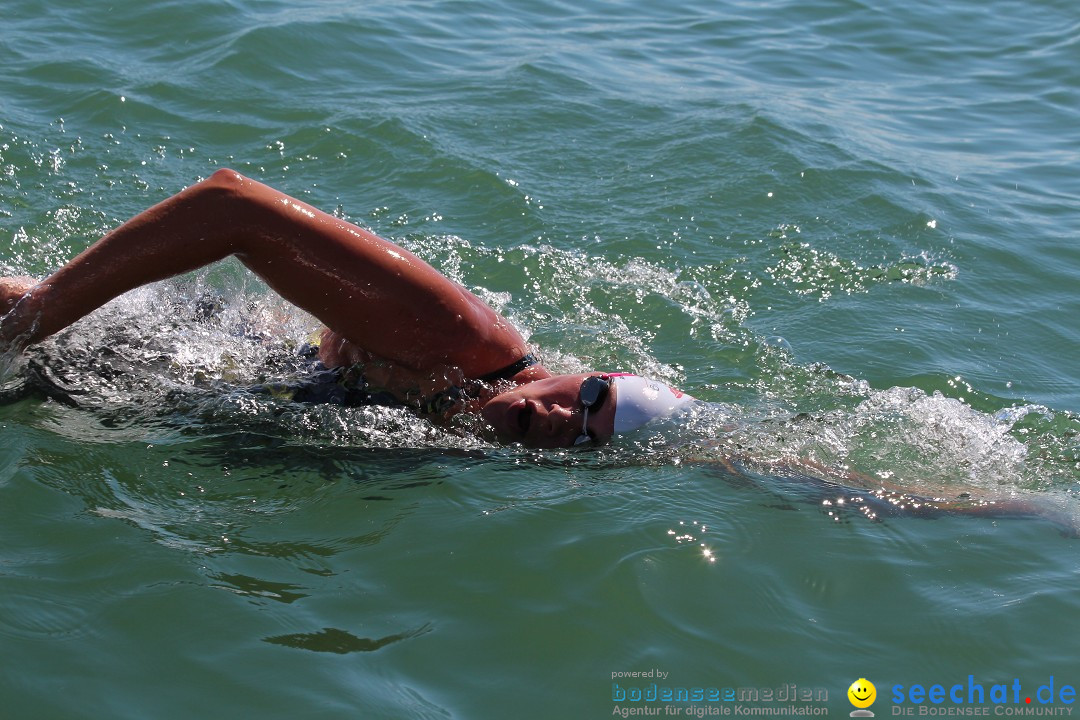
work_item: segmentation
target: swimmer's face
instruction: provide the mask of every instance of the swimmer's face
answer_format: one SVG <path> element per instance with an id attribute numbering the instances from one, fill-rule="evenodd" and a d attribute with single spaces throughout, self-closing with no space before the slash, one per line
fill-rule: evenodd
<path id="1" fill-rule="evenodd" d="M 580 388 L 584 378 L 601 373 L 584 373 L 571 375 L 559 375 L 518 386 L 491 399 L 482 408 L 481 415 L 495 430 L 500 439 L 510 442 L 518 442 L 532 447 L 551 448 L 572 446 L 582 432 L 583 409 L 580 397 Z M 607 440 L 613 435 L 615 399 L 613 387 L 599 408 L 589 409 L 588 428 L 600 443 Z"/>

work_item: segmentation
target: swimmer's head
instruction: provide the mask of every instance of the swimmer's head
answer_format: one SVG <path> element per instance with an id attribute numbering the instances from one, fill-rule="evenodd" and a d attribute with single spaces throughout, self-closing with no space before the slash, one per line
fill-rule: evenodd
<path id="1" fill-rule="evenodd" d="M 668 417 L 694 398 L 659 381 L 628 373 L 618 373 L 609 375 L 613 382 L 616 398 L 613 432 L 617 434 L 630 432 L 639 428 L 654 420 Z"/>
<path id="2" fill-rule="evenodd" d="M 584 373 L 569 375 L 558 375 L 524 384 L 494 397 L 483 406 L 481 414 L 503 440 L 517 442 L 534 447 L 567 447 L 575 445 L 584 433 L 597 442 L 606 442 L 616 433 L 630 432 L 655 419 L 668 416 L 692 398 L 661 383 L 626 373 Z M 594 375 L 609 381 L 609 390 L 591 405 L 586 419 L 582 398 L 582 383 Z"/>

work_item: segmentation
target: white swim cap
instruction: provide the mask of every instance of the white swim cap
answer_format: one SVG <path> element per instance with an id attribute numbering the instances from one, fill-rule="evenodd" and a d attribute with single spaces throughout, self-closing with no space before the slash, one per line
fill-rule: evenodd
<path id="1" fill-rule="evenodd" d="M 686 404 L 694 400 L 691 396 L 657 381 L 629 373 L 614 373 L 608 375 L 612 380 L 616 390 L 616 399 L 614 423 L 614 433 L 623 433 L 638 429 L 654 419 L 668 417 Z"/>

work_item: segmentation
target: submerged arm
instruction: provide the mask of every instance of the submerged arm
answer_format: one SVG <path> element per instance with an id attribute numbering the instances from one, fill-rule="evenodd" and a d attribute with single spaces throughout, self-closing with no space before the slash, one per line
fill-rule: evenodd
<path id="1" fill-rule="evenodd" d="M 510 364 L 527 352 L 524 341 L 513 327 L 480 300 L 411 253 L 371 233 L 230 170 L 220 170 L 209 178 L 146 210 L 114 230 L 12 303 L 0 304 L 0 343 L 24 347 L 55 333 L 119 295 L 138 286 L 184 273 L 233 255 L 283 297 L 316 317 L 332 330 L 375 355 L 420 371 L 443 365 L 460 367 L 469 376 L 479 376 Z M 0 284 L 0 303 L 4 302 L 4 285 Z"/>

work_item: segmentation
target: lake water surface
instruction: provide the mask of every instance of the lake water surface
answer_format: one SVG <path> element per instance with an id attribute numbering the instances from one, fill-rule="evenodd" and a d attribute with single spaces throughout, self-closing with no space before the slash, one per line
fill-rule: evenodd
<path id="1" fill-rule="evenodd" d="M 540 452 L 494 444 L 465 422 L 442 428 L 395 409 L 286 406 L 235 390 L 297 369 L 294 351 L 318 326 L 276 299 L 236 262 L 132 292 L 23 356 L 0 359 L 0 497 L 0 717 L 605 718 L 625 708 L 670 708 L 673 714 L 787 706 L 778 700 L 677 702 L 619 700 L 627 688 L 819 688 L 828 700 L 795 704 L 846 717 L 848 685 L 862 677 L 877 685 L 876 716 L 918 706 L 893 687 L 1019 684 L 1022 697 L 986 709 L 1063 709 L 1061 687 L 1080 685 L 1074 626 L 1079 619 L 1080 419 L 1080 11 L 1065 0 L 669 2 L 584 0 L 376 2 L 7 0 L 0 14 L 0 272 L 43 276 L 124 219 L 226 165 L 399 242 L 483 297 L 520 327 L 553 369 L 623 369 L 659 377 L 706 401 L 681 423 L 659 426 L 591 452 Z M 865 491 L 882 486 L 921 496 L 1027 504 L 1045 517 L 887 516 Z M 32 373 L 44 373 L 77 401 L 13 396 Z M 1035 695 L 1053 676 L 1054 703 Z"/>

